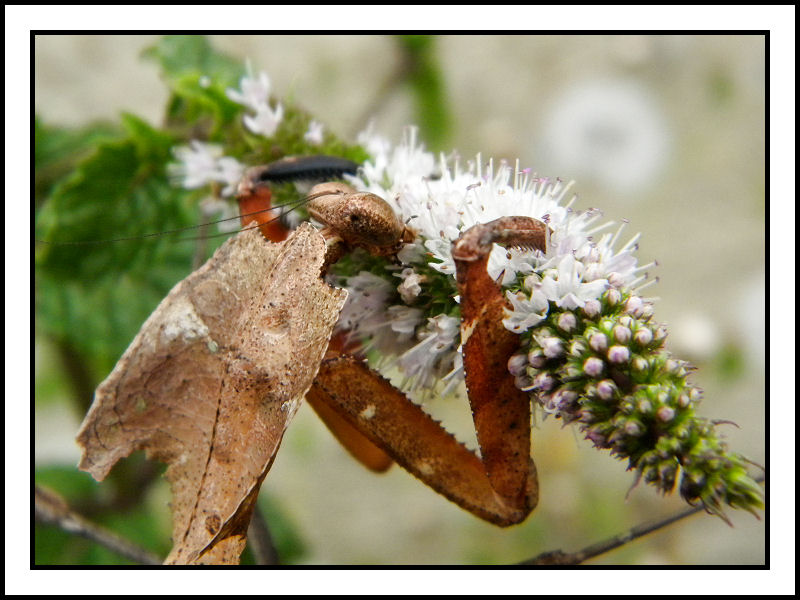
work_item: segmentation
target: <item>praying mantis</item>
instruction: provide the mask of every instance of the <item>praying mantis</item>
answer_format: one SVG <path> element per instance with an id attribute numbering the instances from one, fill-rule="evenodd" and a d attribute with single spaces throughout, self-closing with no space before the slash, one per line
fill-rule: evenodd
<path id="1" fill-rule="evenodd" d="M 249 245 L 281 246 L 277 257 L 266 260 L 267 284 L 245 291 L 232 281 L 242 274 L 240 260 L 249 261 L 224 247 L 201 269 L 176 287 L 148 321 L 110 376 L 99 388 L 77 439 L 85 452 L 80 467 L 101 479 L 119 457 L 138 448 L 173 465 L 167 475 L 177 492 L 192 489 L 175 502 L 178 512 L 190 512 L 175 529 L 173 552 L 166 562 L 236 562 L 244 542 L 243 535 L 256 495 L 300 400 L 305 396 L 335 435 L 360 462 L 378 472 L 386 469 L 392 459 L 441 494 L 484 520 L 503 527 L 523 521 L 538 502 L 536 470 L 530 456 L 530 401 L 516 388 L 506 366 L 517 345 L 515 336 L 502 327 L 499 317 L 506 301 L 485 269 L 493 242 L 545 250 L 546 224 L 527 217 L 506 217 L 468 230 L 454 245 L 462 307 L 467 382 L 482 458 L 465 448 L 428 415 L 334 339 L 324 350 L 344 296 L 320 280 L 326 268 L 345 252 L 358 246 L 378 255 L 392 255 L 414 234 L 397 219 L 386 202 L 373 194 L 357 192 L 344 184 L 329 183 L 316 186 L 309 195 L 308 212 L 326 226 L 319 232 L 306 225 L 279 244 L 269 244 L 251 230 L 238 235 Z M 262 431 L 260 461 L 238 475 L 240 457 L 221 440 L 236 430 L 240 405 L 250 405 Z M 183 469 L 195 449 L 186 430 L 196 426 L 185 413 L 197 394 L 210 394 L 210 405 L 218 405 L 196 467 Z M 208 330 L 223 330 L 237 319 L 236 311 L 246 307 L 257 315 L 236 326 L 231 341 L 223 341 Z M 239 189 L 242 196 L 258 195 L 264 179 L 258 170 L 249 172 Z M 236 482 L 235 500 L 222 501 L 209 490 L 218 479 Z M 322 306 L 305 306 L 308 296 L 323 295 Z M 325 321 L 307 326 L 307 316 L 313 311 Z M 212 305 L 227 296 L 235 299 L 224 309 Z M 152 422 L 178 415 L 176 423 Z M 251 294 L 262 299 L 247 306 Z M 207 387 L 196 382 L 208 377 Z M 283 345 L 288 339 L 292 357 Z M 199 371 L 195 382 L 188 373 Z"/>
<path id="2" fill-rule="evenodd" d="M 393 460 L 441 494 L 489 523 L 504 526 L 523 521 L 539 500 L 536 472 L 530 457 L 530 407 L 527 395 L 519 393 L 508 373 L 508 359 L 515 350 L 516 337 L 498 326 L 505 301 L 495 281 L 485 273 L 488 250 L 494 242 L 544 251 L 547 245 L 547 225 L 530 217 L 505 217 L 466 230 L 453 244 L 462 310 L 462 336 L 468 388 L 482 459 L 466 449 L 406 397 L 366 367 L 359 356 L 347 356 L 354 348 L 331 334 L 337 302 L 318 311 L 313 307 L 301 310 L 303 316 L 319 311 L 326 323 L 324 327 L 315 326 L 317 354 L 310 356 L 283 353 L 293 359 L 283 364 L 299 365 L 313 383 L 300 385 L 294 397 L 280 402 L 280 412 L 267 419 L 275 437 L 266 457 L 232 512 L 197 518 L 197 501 L 183 540 L 189 539 L 193 523 L 201 523 L 203 535 L 193 548 L 184 545 L 168 562 L 235 562 L 243 544 L 243 532 L 259 488 L 276 453 L 285 429 L 304 394 L 331 431 L 355 457 L 374 471 L 384 471 Z M 309 213 L 325 227 L 316 235 L 306 226 L 278 245 L 291 246 L 295 236 L 317 245 L 311 260 L 301 254 L 297 260 L 274 262 L 268 269 L 291 266 L 319 285 L 321 276 L 342 254 L 359 247 L 379 256 L 391 256 L 414 235 L 414 230 L 399 221 L 381 198 L 334 182 L 316 186 L 309 195 Z M 267 197 L 271 166 L 250 170 L 239 187 L 240 200 Z M 271 279 L 270 289 L 288 288 L 289 305 L 308 294 L 308 289 L 287 275 Z M 147 414 L 151 408 L 150 398 L 131 395 L 133 412 Z M 97 421 L 88 417 L 81 434 L 83 443 L 88 450 L 90 428 L 99 440 Z M 281 337 L 281 318 L 267 318 L 269 335 Z M 204 340 L 210 354 L 219 352 L 216 339 Z M 115 416 L 110 425 L 124 430 L 127 426 Z M 115 393 L 126 389 L 111 375 Z M 100 397 L 107 395 L 108 381 L 97 390 Z M 249 235 L 248 243 L 261 244 L 259 235 Z M 156 365 L 145 374 L 150 379 L 162 366 Z M 274 236 L 277 226 L 269 219 L 261 228 L 271 227 Z M 92 458 L 82 467 L 93 470 Z M 284 373 L 278 379 L 293 380 Z M 214 273 L 217 265 L 205 270 Z M 326 352 L 322 340 L 329 344 Z"/>
<path id="3" fill-rule="evenodd" d="M 461 514 L 461 512 L 457 510 L 453 510 L 453 512 L 455 512 L 459 514 Z M 381 483 L 377 483 L 375 484 L 379 486 L 380 484 Z M 435 496 L 431 494 L 431 496 L 435 498 Z M 463 514 L 466 516 L 466 513 Z M 286 454 L 286 452 L 283 453 Z M 422 488 L 422 486 L 419 487 Z M 425 491 L 427 490 L 422 490 Z M 446 503 L 441 503 L 444 504 Z"/>

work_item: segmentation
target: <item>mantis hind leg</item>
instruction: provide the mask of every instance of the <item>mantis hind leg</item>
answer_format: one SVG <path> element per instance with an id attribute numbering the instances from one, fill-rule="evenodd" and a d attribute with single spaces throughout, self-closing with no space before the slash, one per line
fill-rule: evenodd
<path id="1" fill-rule="evenodd" d="M 437 422 L 361 360 L 348 354 L 324 359 L 309 394 L 317 401 L 325 404 L 403 467 L 436 491 L 480 518 L 501 526 L 506 526 L 521 522 L 535 506 L 538 495 L 535 468 L 527 453 L 521 460 L 526 466 L 530 484 L 524 497 L 508 498 L 498 493 L 494 488 L 479 457 L 460 443 Z"/>
<path id="2" fill-rule="evenodd" d="M 466 383 L 481 454 L 480 458 L 461 444 L 437 422 L 358 358 L 344 354 L 330 353 L 323 362 L 309 394 L 314 402 L 326 406 L 403 467 L 436 491 L 480 518 L 503 527 L 522 522 L 538 503 L 538 480 L 535 466 L 530 456 L 531 434 L 531 407 L 527 394 L 519 390 L 507 368 L 508 359 L 519 349 L 519 338 L 502 325 L 506 301 L 500 287 L 486 272 L 490 250 L 495 242 L 507 246 L 521 246 L 546 251 L 547 226 L 540 221 L 523 217 L 507 217 L 467 229 L 452 246 L 461 301 L 462 337 Z"/>
<path id="3" fill-rule="evenodd" d="M 312 387 L 306 395 L 306 399 L 319 417 L 331 432 L 347 451 L 363 465 L 374 472 L 385 472 L 393 463 L 392 458 L 378 446 L 360 432 L 360 430 L 338 412 L 328 399 L 323 386 L 317 385 Z"/>

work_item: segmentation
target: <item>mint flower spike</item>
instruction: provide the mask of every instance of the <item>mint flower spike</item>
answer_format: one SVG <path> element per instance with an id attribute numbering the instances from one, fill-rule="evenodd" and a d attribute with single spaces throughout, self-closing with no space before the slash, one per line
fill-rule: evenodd
<path id="1" fill-rule="evenodd" d="M 723 512 L 723 505 L 745 509 L 757 516 L 756 510 L 764 507 L 762 488 L 747 472 L 747 459 L 730 451 L 717 433 L 716 424 L 694 414 L 702 392 L 686 381 L 691 368 L 686 362 L 672 358 L 664 348 L 666 330 L 652 321 L 652 305 L 633 292 L 610 288 L 594 302 L 587 301 L 582 308 L 569 309 L 550 301 L 547 317 L 521 335 L 521 356 L 529 361 L 522 378 L 530 382 L 531 399 L 545 412 L 568 423 L 576 422 L 582 432 L 597 448 L 610 450 L 612 455 L 629 461 L 628 469 L 636 471 L 637 477 L 666 494 L 678 486 L 681 496 L 692 505 L 701 503 L 707 511 L 728 521 Z M 519 360 L 513 360 L 516 371 L 520 372 Z M 565 349 L 559 353 L 554 351 L 555 346 Z"/>
<path id="2" fill-rule="evenodd" d="M 764 506 L 761 488 L 746 472 L 747 459 L 729 451 L 711 422 L 694 415 L 701 391 L 687 382 L 689 364 L 671 357 L 663 347 L 667 329 L 652 322 L 653 307 L 640 293 L 656 280 L 647 280 L 648 265 L 638 265 L 635 255 L 639 234 L 624 240 L 625 221 L 611 231 L 598 210 L 575 211 L 567 194 L 570 184 L 535 176 L 515 165 L 478 158 L 463 165 L 457 157 L 435 156 L 421 146 L 412 128 L 397 147 L 368 130 L 358 140 L 372 156 L 349 181 L 356 189 L 373 193 L 387 200 L 403 222 L 418 233 L 414 242 L 403 247 L 394 261 L 357 252 L 331 267 L 336 283 L 350 291 L 339 326 L 361 342 L 373 366 L 388 376 L 399 373 L 401 389 L 412 394 L 445 394 L 464 380 L 458 323 L 459 309 L 451 243 L 471 226 L 509 215 L 529 216 L 548 223 L 550 235 L 545 253 L 495 247 L 489 259 L 488 273 L 503 286 L 511 307 L 502 324 L 520 337 L 521 349 L 508 365 L 518 387 L 530 393 L 533 403 L 566 423 L 575 422 L 595 446 L 629 461 L 629 469 L 665 494 L 677 487 L 690 504 L 702 503 L 706 510 L 723 517 L 722 505 L 754 511 Z"/>

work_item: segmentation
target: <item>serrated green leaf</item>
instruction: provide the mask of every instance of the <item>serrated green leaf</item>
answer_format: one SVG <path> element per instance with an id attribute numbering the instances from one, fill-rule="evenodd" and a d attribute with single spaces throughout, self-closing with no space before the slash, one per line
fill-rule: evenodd
<path id="1" fill-rule="evenodd" d="M 159 65 L 172 93 L 167 108 L 167 125 L 180 139 L 187 140 L 200 137 L 209 141 L 225 141 L 225 127 L 233 123 L 235 117 L 241 113 L 242 107 L 226 97 L 226 89 L 236 87 L 245 70 L 241 62 L 214 50 L 204 36 L 179 35 L 165 37 L 144 52 L 144 56 L 155 60 Z"/>
<path id="2" fill-rule="evenodd" d="M 170 184 L 165 173 L 173 137 L 151 127 L 145 122 L 131 115 L 125 115 L 122 120 L 127 136 L 102 143 L 54 188 L 37 215 L 36 238 L 53 244 L 37 246 L 36 264 L 36 285 L 37 329 L 81 352 L 86 360 L 104 370 L 109 369 L 135 334 L 141 324 L 173 285 L 191 272 L 194 244 L 176 241 L 168 236 L 141 240 L 142 235 L 194 225 L 198 221 L 191 194 Z M 135 238 L 129 241 L 112 243 L 62 245 L 57 243 L 118 239 Z"/>
<path id="3" fill-rule="evenodd" d="M 181 76 L 174 81 L 172 87 L 172 95 L 167 110 L 167 122 L 170 129 L 181 139 L 202 138 L 207 141 L 228 143 L 241 135 L 238 119 L 244 107 L 229 99 L 225 93 L 226 87 L 217 81 L 212 81 L 206 85 L 201 85 L 202 75 L 193 73 Z"/>
<path id="4" fill-rule="evenodd" d="M 34 182 L 36 207 L 40 206 L 58 180 L 67 175 L 77 162 L 82 159 L 93 150 L 96 144 L 112 139 L 118 135 L 118 128 L 108 123 L 95 123 L 76 129 L 70 129 L 46 124 L 37 116 L 34 123 L 34 155 L 35 177 Z"/>
<path id="5" fill-rule="evenodd" d="M 121 116 L 121 123 L 128 136 L 128 140 L 136 147 L 138 165 L 151 172 L 158 173 L 163 173 L 165 165 L 172 159 L 171 150 L 176 141 L 174 136 L 153 127 L 148 123 L 135 115 L 125 112 Z"/>

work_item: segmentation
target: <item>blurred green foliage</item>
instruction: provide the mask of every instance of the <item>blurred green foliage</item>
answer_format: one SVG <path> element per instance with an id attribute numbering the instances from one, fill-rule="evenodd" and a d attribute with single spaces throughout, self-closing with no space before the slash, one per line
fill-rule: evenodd
<path id="1" fill-rule="evenodd" d="M 717 375 L 721 381 L 730 384 L 734 384 L 747 374 L 747 359 L 741 347 L 733 343 L 729 343 L 724 345 L 714 357 L 710 366 L 715 370 Z"/>
<path id="2" fill-rule="evenodd" d="M 34 188 L 35 207 L 38 209 L 52 191 L 54 185 L 74 168 L 75 164 L 93 150 L 97 145 L 118 135 L 118 128 L 112 124 L 100 123 L 74 129 L 69 129 L 46 126 L 37 116 L 34 122 L 34 161 L 35 165 Z"/>
<path id="3" fill-rule="evenodd" d="M 414 101 L 416 123 L 420 126 L 421 134 L 429 146 L 436 151 L 446 150 L 452 134 L 452 117 L 447 99 L 444 75 L 437 56 L 436 37 L 428 35 L 404 35 L 396 37 L 402 53 L 403 71 Z"/>

